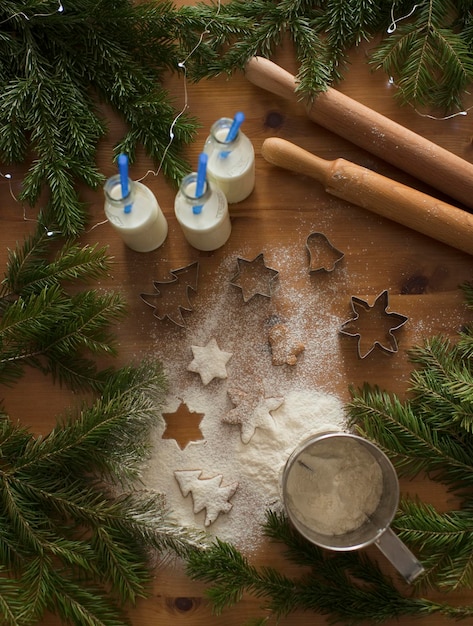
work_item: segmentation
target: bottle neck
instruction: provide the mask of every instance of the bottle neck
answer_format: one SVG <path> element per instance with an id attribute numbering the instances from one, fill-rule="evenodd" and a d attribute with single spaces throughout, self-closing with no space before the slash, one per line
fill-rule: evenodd
<path id="1" fill-rule="evenodd" d="M 106 180 L 104 187 L 104 192 L 106 200 L 114 209 L 125 210 L 132 205 L 134 201 L 136 188 L 134 181 L 128 179 L 128 194 L 123 198 L 123 193 L 120 176 L 117 174 Z"/>
<path id="2" fill-rule="evenodd" d="M 234 139 L 229 141 L 227 139 L 228 134 L 233 123 L 233 119 L 223 117 L 216 121 L 212 126 L 210 130 L 210 135 L 215 148 L 224 154 L 232 151 L 236 148 L 240 141 L 240 131 L 238 130 Z"/>
<path id="3" fill-rule="evenodd" d="M 183 178 L 180 185 L 180 191 L 188 204 L 192 206 L 200 206 L 206 203 L 211 198 L 212 191 L 208 181 L 205 181 L 204 186 L 204 191 L 202 195 L 196 198 L 197 172 L 192 172 Z"/>

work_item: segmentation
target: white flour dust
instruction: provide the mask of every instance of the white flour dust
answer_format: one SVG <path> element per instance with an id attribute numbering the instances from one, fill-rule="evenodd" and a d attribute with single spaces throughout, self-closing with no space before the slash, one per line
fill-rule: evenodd
<path id="1" fill-rule="evenodd" d="M 286 488 L 288 508 L 303 525 L 324 535 L 343 535 L 361 527 L 378 507 L 383 489 L 383 475 L 380 465 L 371 453 L 357 441 L 343 438 L 321 440 L 305 449 L 291 466 L 287 476 Z"/>
<path id="2" fill-rule="evenodd" d="M 206 276 L 205 302 L 186 317 L 186 330 L 176 329 L 169 324 L 156 327 L 154 355 L 164 364 L 170 391 L 163 413 L 174 413 L 182 403 L 190 410 L 204 415 L 199 427 L 203 438 L 190 442 L 182 450 L 174 439 L 162 439 L 166 425 L 163 418 L 162 426 L 155 432 L 152 457 L 143 476 L 145 487 L 165 494 L 170 508 L 180 525 L 200 528 L 249 552 L 257 547 L 262 539 L 261 528 L 267 508 L 281 508 L 280 478 L 282 469 L 289 455 L 299 442 L 312 434 L 326 430 L 343 430 L 345 426 L 344 405 L 334 392 L 343 380 L 343 366 L 339 344 L 338 330 L 342 321 L 337 313 L 338 302 L 337 287 L 344 294 L 346 277 L 343 267 L 317 282 L 309 275 L 304 244 L 307 234 L 300 234 L 300 246 L 292 245 L 265 253 L 265 264 L 280 271 L 271 299 L 257 295 L 244 304 L 241 291 L 230 283 L 238 257 L 253 259 L 255 254 L 240 250 L 224 259 L 215 274 Z M 248 392 L 257 386 L 264 389 L 265 398 L 284 397 L 282 405 L 270 413 L 272 418 L 265 428 L 257 428 L 248 443 L 242 443 L 239 425 L 222 423 L 222 417 L 234 407 L 226 391 L 231 387 Z M 210 526 L 204 526 L 205 510 L 195 514 L 192 494 L 183 497 L 174 473 L 199 470 L 201 479 L 222 476 L 222 487 L 238 481 L 238 487 L 231 499 L 231 510 L 220 513 Z M 226 364 L 227 379 L 215 378 L 204 386 L 199 375 L 187 369 L 193 358 L 191 346 L 205 346 L 213 337 L 221 350 L 233 354 Z M 304 350 L 298 357 L 296 365 L 273 366 L 268 338 L 269 327 L 276 322 L 285 324 L 288 334 L 304 345 Z"/>

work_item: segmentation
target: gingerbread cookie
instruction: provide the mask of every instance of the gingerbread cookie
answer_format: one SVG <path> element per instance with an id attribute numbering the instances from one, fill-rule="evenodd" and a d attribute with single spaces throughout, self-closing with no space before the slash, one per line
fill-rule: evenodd
<path id="1" fill-rule="evenodd" d="M 274 397 L 266 398 L 264 394 L 264 389 L 256 385 L 253 390 L 248 392 L 238 388 L 229 388 L 228 393 L 232 403 L 236 406 L 222 417 L 222 422 L 234 425 L 239 425 L 241 430 L 241 439 L 244 444 L 248 443 L 254 435 L 256 428 L 262 428 L 273 429 L 273 418 L 270 412 L 280 407 L 284 400 L 282 397 Z"/>
<path id="2" fill-rule="evenodd" d="M 283 324 L 278 323 L 271 327 L 268 336 L 268 338 L 272 353 L 272 361 L 273 365 L 282 365 L 287 364 L 292 366 L 296 364 L 298 356 L 304 351 L 305 347 L 302 343 L 293 341 L 289 335 L 287 327 Z"/>

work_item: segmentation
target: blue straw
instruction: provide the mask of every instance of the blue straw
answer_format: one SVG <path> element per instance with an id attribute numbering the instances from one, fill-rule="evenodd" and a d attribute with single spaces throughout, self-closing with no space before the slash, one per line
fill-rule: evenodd
<path id="1" fill-rule="evenodd" d="M 128 177 L 128 159 L 127 155 L 122 153 L 118 157 L 118 164 L 122 195 L 122 198 L 126 198 L 129 194 Z M 130 213 L 132 208 L 132 204 L 129 204 L 124 207 L 124 213 Z"/>
<path id="2" fill-rule="evenodd" d="M 200 198 L 204 194 L 206 181 L 206 177 L 208 157 L 207 153 L 201 153 L 199 156 L 196 185 L 195 192 L 195 197 Z M 193 206 L 193 213 L 198 214 L 202 211 L 203 205 Z"/>
<path id="3" fill-rule="evenodd" d="M 245 118 L 244 112 L 237 112 L 234 117 L 232 124 L 226 136 L 225 141 L 227 143 L 234 141 L 237 135 L 241 125 Z M 225 159 L 230 153 L 230 151 L 221 151 L 220 156 Z"/>
<path id="4" fill-rule="evenodd" d="M 237 112 L 234 117 L 232 124 L 229 130 L 225 141 L 228 142 L 234 141 L 236 137 L 240 127 L 244 120 L 245 116 L 243 112 Z"/>

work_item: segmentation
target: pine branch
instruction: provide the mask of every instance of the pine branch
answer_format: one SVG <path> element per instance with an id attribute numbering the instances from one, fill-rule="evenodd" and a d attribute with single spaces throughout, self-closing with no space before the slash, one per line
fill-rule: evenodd
<path id="1" fill-rule="evenodd" d="M 330 555 L 321 551 L 316 555 L 311 545 L 306 541 L 306 550 L 315 557 L 311 571 L 293 581 L 273 568 L 266 567 L 258 570 L 232 546 L 218 540 L 209 549 L 192 554 L 188 560 L 188 573 L 191 578 L 212 584 L 206 593 L 210 600 L 214 611 L 218 614 L 239 600 L 246 591 L 265 601 L 261 609 L 271 612 L 278 619 L 296 610 L 305 610 L 328 616 L 332 623 L 355 624 L 367 620 L 373 623 L 380 623 L 393 617 L 430 615 L 439 612 L 451 616 L 462 617 L 472 616 L 473 610 L 469 607 L 454 607 L 437 603 L 421 598 L 404 597 L 376 565 L 358 552 L 352 552 Z M 288 538 L 290 546 L 301 541 L 284 516 L 270 514 L 267 530 L 271 537 L 283 537 L 284 543 Z M 307 558 L 301 551 L 302 564 L 307 565 Z"/>
<path id="2" fill-rule="evenodd" d="M 471 510 L 455 511 L 439 514 L 432 505 L 403 499 L 400 504 L 400 512 L 394 521 L 393 526 L 401 538 L 405 541 L 421 556 L 426 572 L 422 580 L 423 585 L 439 586 L 442 590 L 454 590 L 460 588 L 470 588 L 473 583 L 473 543 L 472 539 L 473 519 Z"/>
<path id="3" fill-rule="evenodd" d="M 454 3 L 450 1 L 430 0 L 417 6 L 410 22 L 398 26 L 395 32 L 385 39 L 373 55 L 371 61 L 377 68 L 381 68 L 389 75 L 393 77 L 398 88 L 396 95 L 403 103 L 412 102 L 423 106 L 430 104 L 445 110 L 461 107 L 461 96 L 473 77 L 473 62 L 471 56 L 471 46 L 467 45 L 463 36 L 453 30 L 453 24 L 449 21 L 451 16 L 456 14 Z"/>
<path id="4" fill-rule="evenodd" d="M 129 366 L 110 374 L 101 394 L 90 407 L 83 408 L 79 414 L 66 416 L 46 437 L 35 437 L 25 429 L 15 425 L 4 415 L 1 424 L 2 465 L 0 469 L 0 529 L 0 560 L 16 577 L 12 581 L 23 603 L 15 608 L 13 623 L 34 624 L 47 609 L 76 624 L 114 626 L 126 624 L 120 605 L 146 595 L 150 574 L 149 564 L 150 550 L 169 551 L 184 556 L 191 550 L 199 550 L 205 545 L 203 534 L 177 526 L 173 521 L 161 495 L 134 491 L 132 481 L 139 477 L 142 465 L 149 453 L 148 445 L 150 429 L 154 427 L 164 395 L 165 383 L 161 364 L 148 362 L 136 367 Z"/>

